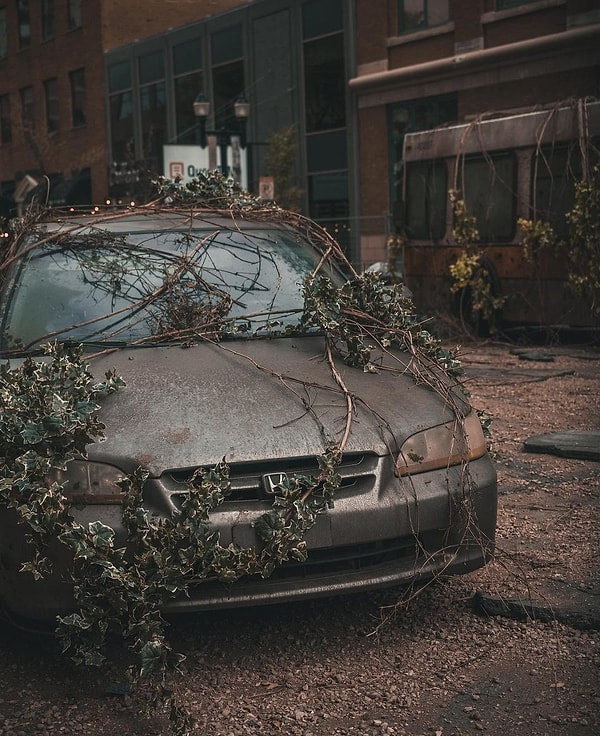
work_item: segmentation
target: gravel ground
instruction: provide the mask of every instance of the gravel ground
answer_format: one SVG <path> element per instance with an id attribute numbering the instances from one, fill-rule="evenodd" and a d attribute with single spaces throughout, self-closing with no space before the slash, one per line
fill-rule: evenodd
<path id="1" fill-rule="evenodd" d="M 471 575 L 433 584 L 400 610 L 395 592 L 184 617 L 172 622 L 171 634 L 175 647 L 188 656 L 174 684 L 178 695 L 197 720 L 197 733 L 206 736 L 284 735 L 289 736 L 377 735 L 444 736 L 485 733 L 495 736 L 596 736 L 600 731 L 600 574 L 598 568 L 600 463 L 522 452 L 522 443 L 528 436 L 549 431 L 599 428 L 600 352 L 577 347 L 544 348 L 534 361 L 522 358 L 504 344 L 471 344 L 462 350 L 474 404 L 493 416 L 492 434 L 501 490 L 496 562 Z M 140 736 L 169 733 L 164 718 L 144 711 L 144 697 L 107 695 L 111 675 L 86 674 L 59 657 L 50 638 L 17 633 L 5 624 L 0 634 L 0 736 L 101 735 Z M 513 604 L 512 612 L 520 612 L 518 601 L 535 601 L 535 620 L 481 615 L 472 607 L 475 592 Z"/>

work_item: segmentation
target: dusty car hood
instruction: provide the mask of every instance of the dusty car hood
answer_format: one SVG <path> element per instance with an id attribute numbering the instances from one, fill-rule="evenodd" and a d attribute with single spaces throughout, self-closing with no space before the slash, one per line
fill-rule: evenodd
<path id="1" fill-rule="evenodd" d="M 128 472 L 141 463 L 156 477 L 169 468 L 182 468 L 213 464 L 224 458 L 229 462 L 309 456 L 322 452 L 329 442 L 340 442 L 346 419 L 346 399 L 335 382 L 325 358 L 325 342 L 319 337 L 290 338 L 242 340 L 217 345 L 206 343 L 187 348 L 175 346 L 120 350 L 90 361 L 90 370 L 98 379 L 111 367 L 126 381 L 126 388 L 103 399 L 99 416 L 106 426 L 106 440 L 89 447 L 89 458 L 113 463 Z M 359 368 L 351 368 L 336 362 L 347 388 L 355 395 L 355 415 L 346 451 L 368 451 L 384 454 L 415 431 L 452 419 L 452 412 L 434 392 L 415 383 L 412 377 L 389 372 L 365 373 Z M 390 429 L 381 432 L 387 422 Z"/>

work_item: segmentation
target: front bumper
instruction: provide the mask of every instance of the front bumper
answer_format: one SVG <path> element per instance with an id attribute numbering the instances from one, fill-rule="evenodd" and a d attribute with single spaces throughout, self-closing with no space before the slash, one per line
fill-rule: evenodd
<path id="1" fill-rule="evenodd" d="M 408 585 L 440 576 L 466 573 L 485 565 L 493 555 L 497 505 L 496 471 L 487 455 L 469 463 L 467 474 L 462 466 L 428 472 L 400 479 L 395 477 L 389 457 L 377 458 L 372 481 L 362 482 L 341 491 L 335 500 L 335 507 L 320 515 L 315 526 L 307 535 L 308 559 L 305 563 L 286 563 L 275 570 L 271 578 L 246 577 L 230 585 L 212 581 L 191 585 L 187 595 L 168 601 L 162 610 L 171 613 L 266 604 Z M 47 620 L 74 610 L 71 586 L 65 581 L 65 561 L 57 555 L 55 574 L 38 582 L 18 571 L 29 553 L 24 538 L 26 527 L 15 523 L 14 513 L 0 508 L 0 596 L 4 604 L 13 614 L 30 619 Z M 265 509 L 265 504 L 227 504 L 214 513 L 213 523 L 221 532 L 221 543 L 247 546 L 257 543 L 252 523 Z M 88 506 L 72 513 L 81 524 L 98 519 L 115 528 L 119 545 L 125 542 L 119 507 Z M 158 479 L 151 495 L 161 497 Z M 154 511 L 165 515 L 165 509 Z"/>

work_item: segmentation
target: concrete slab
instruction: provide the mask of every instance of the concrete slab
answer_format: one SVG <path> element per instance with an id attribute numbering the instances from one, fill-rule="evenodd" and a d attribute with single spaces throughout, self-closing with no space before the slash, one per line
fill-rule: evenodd
<path id="1" fill-rule="evenodd" d="M 524 451 L 529 452 L 552 454 L 562 457 L 600 461 L 600 431 L 588 431 L 572 430 L 538 435 L 528 438 L 524 443 Z"/>

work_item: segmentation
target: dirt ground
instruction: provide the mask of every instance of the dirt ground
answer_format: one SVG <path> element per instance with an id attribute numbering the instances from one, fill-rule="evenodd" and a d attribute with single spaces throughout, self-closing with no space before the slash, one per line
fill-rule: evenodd
<path id="1" fill-rule="evenodd" d="M 430 586 L 405 609 L 396 610 L 397 593 L 392 592 L 193 616 L 173 621 L 170 632 L 176 649 L 188 655 L 175 685 L 180 700 L 193 713 L 201 736 L 240 736 L 258 734 L 294 736 L 375 735 L 445 736 L 484 733 L 494 736 L 595 736 L 600 730 L 600 573 L 599 568 L 600 462 L 522 452 L 527 437 L 548 431 L 600 429 L 600 350 L 576 346 L 530 348 L 524 357 L 510 345 L 487 343 L 465 345 L 462 355 L 474 404 L 492 417 L 492 447 L 499 475 L 500 498 L 497 559 L 484 570 Z M 51 638 L 18 633 L 5 624 L 0 633 L 0 736 L 107 735 L 130 736 L 168 733 L 165 719 L 144 713 L 142 696 L 114 695 L 114 673 L 87 674 L 59 658 Z M 500 606 L 500 615 L 485 615 L 473 605 L 475 593 Z"/>

